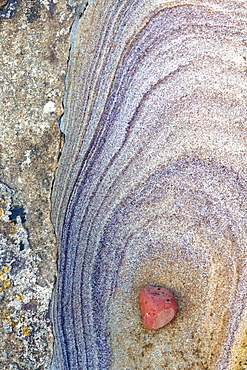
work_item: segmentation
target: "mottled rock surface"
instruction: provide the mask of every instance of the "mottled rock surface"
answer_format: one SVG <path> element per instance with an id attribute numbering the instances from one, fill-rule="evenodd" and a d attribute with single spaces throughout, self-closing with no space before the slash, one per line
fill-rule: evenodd
<path id="1" fill-rule="evenodd" d="M 247 203 L 246 66 L 247 1 L 213 0 L 172 1 L 160 0 L 92 0 L 84 3 L 77 14 L 78 29 L 74 28 L 62 130 L 66 138 L 53 193 L 53 219 L 58 237 L 60 273 L 52 308 L 56 339 L 52 369 L 144 370 L 179 369 L 242 370 L 247 368 L 246 316 L 247 254 Z M 0 0 L 1 51 L 0 180 L 0 279 L 1 349 L 0 368 L 4 370 L 48 369 L 51 361 L 53 340 L 49 307 L 56 269 L 56 243 L 50 219 L 50 196 L 55 170 L 63 142 L 59 129 L 69 48 L 69 31 L 78 6 L 78 1 L 20 0 Z M 148 284 L 167 286 L 173 291 L 178 303 L 178 314 L 166 327 L 153 332 L 142 327 L 138 291 Z"/>
<path id="2" fill-rule="evenodd" d="M 56 247 L 54 234 L 50 219 L 50 194 L 55 170 L 61 147 L 61 137 L 59 127 L 59 119 L 63 112 L 62 102 L 64 91 L 64 84 L 69 52 L 69 33 L 79 2 L 71 0 L 56 1 L 44 0 L 26 1 L 11 0 L 0 2 L 0 27 L 1 31 L 0 50 L 0 110 L 0 256 L 0 369 L 47 369 L 51 360 L 53 340 L 51 325 L 49 317 L 49 306 L 56 270 Z"/>

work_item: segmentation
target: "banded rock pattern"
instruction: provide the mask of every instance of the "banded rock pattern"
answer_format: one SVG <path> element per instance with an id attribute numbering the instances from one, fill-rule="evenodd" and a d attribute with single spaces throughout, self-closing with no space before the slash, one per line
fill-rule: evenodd
<path id="1" fill-rule="evenodd" d="M 243 343 L 246 326 L 247 242 L 247 156 L 246 107 L 247 85 L 246 61 L 247 7 L 245 1 L 144 1 L 140 0 L 104 1 L 95 0 L 90 2 L 72 30 L 72 44 L 62 129 L 65 135 L 65 143 L 58 168 L 53 193 L 53 220 L 58 240 L 59 270 L 52 308 L 55 338 L 53 369 L 125 370 L 130 369 L 243 369 Z M 164 328 L 153 333 L 142 326 L 139 307 L 139 290 L 148 284 L 165 286 L 173 291 L 177 299 L 179 311 L 175 319 Z"/>

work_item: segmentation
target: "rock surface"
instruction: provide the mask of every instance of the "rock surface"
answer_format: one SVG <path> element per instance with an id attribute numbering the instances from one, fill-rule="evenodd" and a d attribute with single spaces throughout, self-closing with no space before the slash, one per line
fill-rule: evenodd
<path id="1" fill-rule="evenodd" d="M 89 1 L 85 11 L 74 30 L 62 128 L 66 138 L 53 190 L 53 220 L 58 239 L 59 257 L 59 274 L 52 310 L 55 329 L 54 369 L 134 370 L 138 369 L 196 369 L 238 370 L 246 369 L 247 265 L 247 171 L 246 98 L 247 94 L 246 63 L 247 8 L 246 1 L 210 0 L 175 1 L 153 0 Z M 145 285 L 168 286 L 176 297 L 179 309 L 175 319 L 162 329 L 148 332 L 142 325 L 139 308 L 139 291 Z"/>
<path id="2" fill-rule="evenodd" d="M 192 369 L 247 370 L 246 218 L 247 212 L 246 61 L 247 10 L 245 1 L 238 0 L 124 1 L 85 0 L 75 17 L 78 1 L 36 0 L 32 1 L 4 0 L 0 2 L 1 49 L 0 180 L 0 272 L 1 349 L 0 368 L 4 370 L 48 369 L 51 360 L 53 339 L 49 314 L 49 304 L 56 271 L 56 243 L 50 219 L 50 195 L 55 170 L 63 142 L 58 125 L 63 109 L 62 103 L 69 50 L 69 34 L 72 21 L 77 17 L 72 34 L 72 45 L 62 126 L 66 141 L 57 173 L 53 196 L 53 220 L 58 238 L 60 274 L 53 301 L 52 312 L 56 338 L 53 369 L 133 370 L 138 369 Z M 178 298 L 179 312 L 174 321 L 161 330 L 147 333 L 141 322 L 138 297 L 140 289 L 147 284 L 169 286 Z"/>
<path id="3" fill-rule="evenodd" d="M 71 0 L 53 1 L 48 0 L 22 1 L 11 0 L 0 2 L 0 28 L 1 32 L 0 49 L 0 63 L 1 67 L 0 86 L 0 246 L 0 368 L 4 370 L 33 369 L 48 369 L 51 360 L 53 340 L 51 323 L 49 317 L 49 305 L 56 272 L 56 243 L 50 217 L 50 193 L 61 145 L 61 136 L 59 128 L 59 120 L 63 110 L 62 102 L 64 91 L 64 84 L 69 54 L 69 33 L 79 2 Z"/>

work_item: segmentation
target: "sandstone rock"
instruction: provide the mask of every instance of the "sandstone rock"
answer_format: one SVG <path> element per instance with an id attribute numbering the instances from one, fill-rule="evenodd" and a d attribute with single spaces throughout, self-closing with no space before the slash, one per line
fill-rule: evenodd
<path id="1" fill-rule="evenodd" d="M 65 102 L 61 128 L 65 135 L 65 144 L 60 158 L 52 196 L 52 217 L 58 241 L 59 272 L 52 308 L 55 334 L 54 370 L 73 368 L 114 370 L 125 369 L 202 369 L 233 370 L 246 367 L 247 267 L 247 197 L 246 66 L 247 50 L 246 46 L 247 18 L 246 2 L 241 0 L 143 1 L 91 0 L 72 28 L 71 56 L 68 71 Z M 179 310 L 175 320 L 166 326 L 165 330 L 147 331 L 140 322 L 138 294 L 142 287 L 150 284 L 170 287 L 179 302 Z"/>

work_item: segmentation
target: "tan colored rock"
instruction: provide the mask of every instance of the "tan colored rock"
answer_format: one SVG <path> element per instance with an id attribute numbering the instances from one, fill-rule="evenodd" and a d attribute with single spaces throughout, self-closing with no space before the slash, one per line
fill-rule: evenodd
<path id="1" fill-rule="evenodd" d="M 55 181 L 53 196 L 53 219 L 58 239 L 60 272 L 53 304 L 53 318 L 55 326 L 55 347 L 53 369 L 99 369 L 103 370 L 176 369 L 246 370 L 247 238 L 247 173 L 246 98 L 247 94 L 246 59 L 247 10 L 245 1 L 160 1 L 96 1 L 90 1 L 73 34 L 73 44 L 70 61 L 62 129 L 66 138 Z M 165 286 L 173 291 L 178 303 L 178 314 L 167 326 L 155 332 L 149 331 L 142 326 L 138 299 L 140 290 L 146 285 Z"/>

